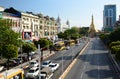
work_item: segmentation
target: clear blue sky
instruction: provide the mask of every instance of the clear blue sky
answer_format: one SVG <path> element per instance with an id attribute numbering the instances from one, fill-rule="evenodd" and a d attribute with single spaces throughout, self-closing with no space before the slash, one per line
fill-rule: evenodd
<path id="1" fill-rule="evenodd" d="M 62 22 L 65 23 L 67 19 L 70 21 L 70 25 L 73 26 L 79 26 L 77 27 L 84 26 L 89 26 L 91 22 L 91 17 L 93 13 L 94 18 L 94 22 L 96 27 L 99 29 L 101 29 L 103 25 L 103 13 L 104 5 L 109 4 L 116 4 L 117 8 L 117 18 L 118 20 L 118 16 L 120 13 L 120 3 L 119 5 L 120 1 L 118 0 L 0 0 L 0 6 L 2 6 L 6 8 L 12 7 L 18 10 L 23 11 L 30 11 L 34 13 L 42 13 L 44 15 L 48 15 L 52 17 L 57 18 L 59 14 Z"/>

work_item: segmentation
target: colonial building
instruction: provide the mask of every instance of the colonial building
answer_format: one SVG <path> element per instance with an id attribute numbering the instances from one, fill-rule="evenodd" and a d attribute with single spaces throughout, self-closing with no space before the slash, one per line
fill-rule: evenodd
<path id="1" fill-rule="evenodd" d="M 22 33 L 21 34 L 22 40 L 29 41 L 31 41 L 35 39 L 35 40 L 39 40 L 41 38 L 46 38 L 56 40 L 57 35 L 58 31 L 58 28 L 56 20 L 52 17 L 46 16 L 41 15 L 43 14 L 35 14 L 31 12 L 22 12 L 18 11 L 11 7 L 11 8 L 3 10 L 5 11 L 0 12 L 0 18 L 5 19 L 10 19 L 10 20 L 12 23 L 12 29 L 16 32 Z"/>
<path id="2" fill-rule="evenodd" d="M 92 19 L 91 24 L 88 31 L 90 37 L 92 37 L 96 36 L 96 35 L 98 31 L 95 26 L 94 23 L 94 19 L 92 14 Z"/>
<path id="3" fill-rule="evenodd" d="M 61 18 L 60 20 L 59 15 L 57 19 L 58 32 L 58 33 L 63 32 L 68 29 L 70 29 L 70 25 L 68 20 L 67 19 L 66 23 L 61 23 Z"/>
<path id="4" fill-rule="evenodd" d="M 21 22 L 22 36 L 23 41 L 24 40 L 28 40 L 39 39 L 40 36 L 39 31 L 39 20 L 38 16 L 31 14 L 33 13 L 25 12 L 21 12 Z"/>
<path id="5" fill-rule="evenodd" d="M 6 23 L 11 23 L 11 25 L 9 25 L 14 31 L 19 33 L 20 31 L 20 17 L 17 17 L 16 15 L 9 13 L 1 11 L 0 13 L 0 17 L 1 19 L 5 19 L 6 21 Z"/>
<path id="6" fill-rule="evenodd" d="M 0 6 L 0 11 L 4 11 L 4 7 Z"/>

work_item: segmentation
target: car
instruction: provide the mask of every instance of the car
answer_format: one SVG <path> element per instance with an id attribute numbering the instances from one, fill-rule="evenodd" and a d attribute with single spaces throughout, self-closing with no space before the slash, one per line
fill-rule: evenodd
<path id="1" fill-rule="evenodd" d="M 39 64 L 35 59 L 34 61 L 30 61 L 29 67 L 31 68 L 32 67 L 38 67 L 39 65 Z"/>
<path id="2" fill-rule="evenodd" d="M 77 43 L 76 46 L 79 46 L 80 44 L 81 43 Z"/>
<path id="3" fill-rule="evenodd" d="M 18 56 L 20 57 L 17 57 L 21 59 L 22 57 L 23 62 L 27 62 L 28 61 L 27 56 Z"/>
<path id="4" fill-rule="evenodd" d="M 18 65 L 22 63 L 24 61 L 20 59 L 22 58 L 13 58 L 15 59 L 12 59 L 16 61 Z"/>
<path id="5" fill-rule="evenodd" d="M 51 60 L 47 60 L 42 63 L 42 67 L 49 67 L 49 65 L 53 62 Z"/>
<path id="6" fill-rule="evenodd" d="M 10 60 L 9 62 L 9 66 L 15 66 L 20 65 L 14 60 Z"/>
<path id="7" fill-rule="evenodd" d="M 1 72 L 4 68 L 4 66 L 0 66 L 0 70 Z"/>
<path id="8" fill-rule="evenodd" d="M 39 68 L 37 67 L 32 67 L 26 74 L 26 78 L 34 78 L 38 76 L 39 74 Z"/>
<path id="9" fill-rule="evenodd" d="M 51 68 L 52 72 L 53 72 L 59 68 L 59 64 L 57 63 L 52 63 L 48 66 Z"/>
<path id="10" fill-rule="evenodd" d="M 66 49 L 69 50 L 70 48 L 70 46 L 67 46 Z"/>

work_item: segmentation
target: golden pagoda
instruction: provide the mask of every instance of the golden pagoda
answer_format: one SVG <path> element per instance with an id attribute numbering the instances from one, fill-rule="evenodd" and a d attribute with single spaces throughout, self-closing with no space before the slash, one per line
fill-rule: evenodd
<path id="1" fill-rule="evenodd" d="M 95 37 L 98 31 L 95 26 L 94 23 L 93 15 L 92 14 L 92 19 L 91 24 L 89 28 L 88 33 L 90 37 Z"/>

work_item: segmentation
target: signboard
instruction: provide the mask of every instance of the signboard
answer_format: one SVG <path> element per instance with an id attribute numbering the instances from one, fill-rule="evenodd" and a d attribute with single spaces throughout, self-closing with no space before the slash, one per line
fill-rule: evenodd
<path id="1" fill-rule="evenodd" d="M 25 40 L 30 40 L 32 36 L 32 32 L 23 32 L 22 34 L 22 38 Z"/>
<path id="2" fill-rule="evenodd" d="M 0 13 L 0 19 L 2 19 L 2 13 Z"/>

